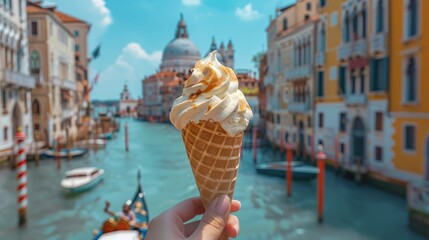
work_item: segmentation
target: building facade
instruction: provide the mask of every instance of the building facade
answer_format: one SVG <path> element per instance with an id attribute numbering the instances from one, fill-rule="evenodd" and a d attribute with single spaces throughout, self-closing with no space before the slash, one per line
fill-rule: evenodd
<path id="1" fill-rule="evenodd" d="M 56 11 L 55 7 L 42 7 L 39 2 L 28 2 L 27 11 L 28 17 L 30 53 L 30 72 L 36 77 L 36 87 L 33 92 L 32 97 L 32 106 L 34 130 L 35 134 L 39 140 L 43 141 L 48 145 L 52 145 L 54 140 L 58 138 L 62 138 L 67 139 L 77 135 L 77 113 L 78 109 L 77 102 L 77 88 L 75 72 L 75 42 L 73 33 L 69 30 L 55 13 Z"/>
<path id="2" fill-rule="evenodd" d="M 124 88 L 120 95 L 119 108 L 119 115 L 122 117 L 135 117 L 137 113 L 136 114 L 137 108 L 137 104 L 138 106 L 139 101 L 132 98 L 131 94 L 128 89 L 128 87 L 125 83 Z"/>
<path id="3" fill-rule="evenodd" d="M 424 67 L 428 65 L 429 57 L 429 31 L 428 27 L 429 17 L 426 13 L 429 11 L 429 2 L 422 0 L 402 0 L 400 1 L 389 1 L 390 7 L 389 15 L 396 17 L 391 18 L 390 39 L 390 69 L 389 73 L 390 79 L 390 113 L 394 120 L 392 125 L 393 131 L 392 137 L 393 143 L 392 148 L 393 152 L 390 164 L 394 170 L 393 176 L 407 182 L 422 180 L 424 179 L 429 180 L 429 94 L 427 94 L 429 87 L 429 71 Z"/>
<path id="4" fill-rule="evenodd" d="M 29 75 L 29 56 L 27 32 L 27 23 L 26 2 L 17 0 L 0 1 L 0 96 L 0 107 L 0 156 L 3 152 L 12 150 L 14 143 L 15 135 L 19 127 L 26 135 L 26 142 L 29 143 L 33 142 L 32 120 L 31 101 L 31 91 L 35 86 L 35 79 Z"/>
<path id="5" fill-rule="evenodd" d="M 259 109 L 259 100 L 258 96 L 259 92 L 259 87 L 258 82 L 254 76 L 253 77 L 251 71 L 241 71 L 237 70 L 236 73 L 239 84 L 239 88 L 243 93 L 245 96 L 248 103 L 251 108 L 253 113 L 253 117 L 248 125 L 252 126 L 256 126 L 258 125 L 260 120 Z"/>

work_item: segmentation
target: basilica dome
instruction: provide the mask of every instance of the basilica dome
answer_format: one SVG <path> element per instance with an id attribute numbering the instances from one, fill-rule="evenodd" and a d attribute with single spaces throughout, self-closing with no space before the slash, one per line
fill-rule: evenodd
<path id="1" fill-rule="evenodd" d="M 187 73 L 194 65 L 196 61 L 200 60 L 200 53 L 197 47 L 189 38 L 187 30 L 187 27 L 182 14 L 181 18 L 178 24 L 176 32 L 175 38 L 168 43 L 163 52 L 163 56 L 161 66 L 161 71 L 168 71 L 183 72 Z"/>

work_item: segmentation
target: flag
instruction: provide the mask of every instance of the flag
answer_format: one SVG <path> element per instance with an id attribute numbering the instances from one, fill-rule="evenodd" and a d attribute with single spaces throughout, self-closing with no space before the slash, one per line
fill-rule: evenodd
<path id="1" fill-rule="evenodd" d="M 100 53 L 100 51 L 101 45 L 98 45 L 94 50 L 92 53 L 92 58 L 93 60 L 99 57 Z"/>
<path id="2" fill-rule="evenodd" d="M 94 78 L 94 79 L 88 91 L 88 93 L 90 93 L 95 85 L 98 81 L 99 80 L 100 72 L 98 72 Z"/>

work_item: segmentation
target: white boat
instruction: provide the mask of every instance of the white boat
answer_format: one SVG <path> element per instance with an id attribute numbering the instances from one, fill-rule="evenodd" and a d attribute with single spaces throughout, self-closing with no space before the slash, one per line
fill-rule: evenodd
<path id="1" fill-rule="evenodd" d="M 87 139 L 89 140 L 84 140 L 76 142 L 75 141 L 75 146 L 82 147 L 87 147 L 85 146 L 94 147 L 100 147 L 98 148 L 105 147 L 106 145 L 106 141 L 103 139 Z"/>
<path id="2" fill-rule="evenodd" d="M 123 230 L 121 231 L 117 231 L 104 234 L 98 239 L 100 240 L 140 240 L 139 233 L 138 231 L 132 230 Z"/>
<path id="3" fill-rule="evenodd" d="M 292 175 L 293 179 L 300 180 L 310 180 L 316 178 L 319 172 L 318 168 L 313 166 L 304 164 L 303 162 L 299 162 L 293 161 L 292 164 Z M 260 164 L 256 166 L 257 173 L 284 178 L 285 178 L 287 173 L 286 170 L 286 164 L 288 164 L 285 161 L 281 162 L 273 162 L 264 164 Z"/>
<path id="4" fill-rule="evenodd" d="M 65 176 L 61 182 L 61 187 L 67 191 L 76 193 L 85 191 L 90 189 L 97 185 L 103 179 L 104 171 L 103 169 L 99 169 L 94 167 L 87 167 L 85 168 L 79 168 L 71 170 L 65 173 Z"/>

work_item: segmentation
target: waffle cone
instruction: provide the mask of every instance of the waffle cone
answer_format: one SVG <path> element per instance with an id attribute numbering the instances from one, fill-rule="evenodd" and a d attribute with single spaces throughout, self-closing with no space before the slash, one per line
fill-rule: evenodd
<path id="1" fill-rule="evenodd" d="M 182 130 L 182 136 L 195 180 L 204 206 L 207 209 L 213 200 L 221 195 L 226 194 L 232 199 L 236 182 L 241 150 L 243 134 L 243 132 L 233 137 L 229 136 L 221 126 L 220 124 L 201 120 L 198 124 L 190 123 Z M 228 239 L 225 231 L 219 239 Z"/>

